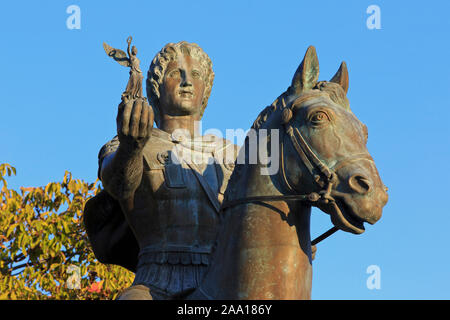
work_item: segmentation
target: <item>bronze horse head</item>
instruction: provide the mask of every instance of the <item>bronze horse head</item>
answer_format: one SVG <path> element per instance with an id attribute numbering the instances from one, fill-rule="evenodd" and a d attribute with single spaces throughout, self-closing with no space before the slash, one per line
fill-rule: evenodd
<path id="1" fill-rule="evenodd" d="M 319 73 L 319 66 L 315 49 L 310 46 L 303 61 L 294 76 L 287 99 L 288 103 L 287 107 L 282 114 L 282 121 L 294 137 L 298 134 L 300 147 L 306 151 L 306 161 L 299 162 L 291 156 L 285 165 L 287 182 L 293 185 L 293 189 L 299 193 L 308 193 L 314 185 L 320 188 L 329 187 L 329 191 L 321 201 L 317 201 L 313 204 L 325 212 L 330 214 L 333 223 L 338 229 L 358 234 L 364 232 L 363 222 L 373 224 L 381 218 L 382 210 L 388 199 L 387 190 L 380 178 L 375 164 L 366 147 L 368 136 L 367 127 L 351 112 L 346 95 L 348 88 L 348 71 L 344 61 L 330 82 L 323 81 L 317 82 Z M 296 152 L 294 144 L 285 144 L 289 148 L 291 154 Z M 308 166 L 308 159 L 311 164 L 312 168 Z"/>
<path id="2" fill-rule="evenodd" d="M 236 167 L 229 182 L 222 208 L 222 222 L 210 267 L 201 285 L 189 298 L 198 299 L 309 299 L 311 294 L 312 268 L 310 226 L 311 207 L 315 206 L 330 215 L 335 228 L 357 234 L 364 232 L 364 221 L 372 224 L 380 219 L 383 207 L 387 201 L 387 190 L 381 181 L 373 160 L 366 148 L 367 138 L 367 129 L 350 110 L 346 94 L 348 87 L 348 72 L 344 62 L 330 82 L 318 81 L 319 65 L 314 47 L 309 47 L 302 62 L 296 72 L 289 88 L 258 116 L 236 162 Z M 258 155 L 265 152 L 271 154 L 271 162 L 251 162 L 255 142 Z M 262 175 L 263 170 L 276 163 L 276 171 Z"/>

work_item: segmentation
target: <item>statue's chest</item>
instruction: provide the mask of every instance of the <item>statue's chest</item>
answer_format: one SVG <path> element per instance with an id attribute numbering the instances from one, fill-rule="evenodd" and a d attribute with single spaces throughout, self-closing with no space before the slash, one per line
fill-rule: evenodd
<path id="1" fill-rule="evenodd" d="M 154 200 L 169 200 L 173 201 L 186 200 L 202 200 L 206 198 L 204 189 L 206 188 L 217 197 L 222 185 L 222 180 L 220 176 L 220 166 L 215 163 L 212 158 L 212 154 L 199 153 L 193 156 L 202 156 L 206 161 L 198 161 L 194 163 L 191 161 L 187 161 L 173 153 L 173 149 L 169 146 L 160 146 L 157 148 L 146 148 L 144 151 L 144 172 L 141 186 L 153 195 Z"/>

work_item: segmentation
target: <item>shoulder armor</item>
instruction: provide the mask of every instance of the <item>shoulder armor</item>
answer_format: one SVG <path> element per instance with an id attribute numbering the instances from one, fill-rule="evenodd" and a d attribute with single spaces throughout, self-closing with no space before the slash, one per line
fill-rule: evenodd
<path id="1" fill-rule="evenodd" d="M 102 163 L 104 158 L 108 155 L 116 151 L 120 143 L 117 134 L 113 139 L 107 142 L 100 150 L 98 156 L 98 177 L 100 180 L 100 175 Z"/>

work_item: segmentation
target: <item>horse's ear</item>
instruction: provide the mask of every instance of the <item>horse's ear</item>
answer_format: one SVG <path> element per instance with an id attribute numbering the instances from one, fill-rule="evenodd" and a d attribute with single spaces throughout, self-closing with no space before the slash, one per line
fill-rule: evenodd
<path id="1" fill-rule="evenodd" d="M 319 76 L 319 64 L 315 48 L 313 46 L 309 46 L 305 54 L 305 56 L 302 62 L 296 71 L 293 78 L 292 83 L 292 88 L 296 94 L 300 94 L 302 92 L 306 90 L 312 89 L 316 84 Z"/>
<path id="2" fill-rule="evenodd" d="M 342 87 L 346 94 L 348 91 L 349 85 L 349 81 L 348 70 L 345 62 L 343 61 L 340 66 L 337 72 L 336 73 L 330 81 L 338 84 Z"/>

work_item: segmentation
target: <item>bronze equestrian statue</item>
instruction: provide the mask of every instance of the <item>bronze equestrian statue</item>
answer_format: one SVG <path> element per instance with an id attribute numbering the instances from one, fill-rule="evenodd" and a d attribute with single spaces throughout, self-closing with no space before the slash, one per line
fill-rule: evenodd
<path id="1" fill-rule="evenodd" d="M 230 180 L 224 175 L 215 188 L 211 188 L 205 171 L 187 163 L 175 170 L 175 164 L 168 161 L 170 149 L 156 144 L 155 132 L 167 140 L 171 129 L 181 127 L 193 133 L 188 120 L 176 125 L 178 119 L 184 118 L 191 104 L 178 103 L 179 109 L 173 107 L 172 99 L 193 92 L 182 89 L 182 75 L 191 68 L 185 60 L 193 61 L 184 53 L 167 64 L 177 65 L 174 78 L 181 80 L 173 85 L 170 74 L 154 68 L 158 55 L 153 61 L 147 82 L 148 97 L 159 118 L 158 129 L 150 129 L 151 112 L 144 113 L 146 102 L 134 102 L 133 106 L 120 105 L 118 116 L 118 138 L 106 145 L 100 153 L 100 174 L 106 190 L 88 202 L 85 211 L 86 228 L 96 255 L 101 262 L 118 264 L 137 271 L 134 286 L 121 296 L 128 299 L 310 299 L 312 271 L 312 251 L 310 235 L 310 214 L 312 205 L 329 214 L 336 229 L 358 234 L 364 232 L 363 222 L 375 223 L 381 216 L 382 209 L 387 201 L 386 187 L 382 184 L 372 158 L 366 149 L 367 129 L 351 112 L 346 95 L 348 88 L 348 73 L 344 62 L 330 82 L 318 81 L 319 67 L 315 49 L 310 47 L 296 73 L 289 88 L 261 113 L 251 128 L 259 137 L 263 131 L 278 134 L 270 134 L 264 139 L 257 139 L 257 149 L 276 156 L 279 162 L 279 170 L 272 174 L 260 174 L 267 164 L 249 162 L 252 145 L 248 136 L 240 153 Z M 225 164 L 223 152 L 219 157 L 214 156 L 216 172 L 231 174 L 232 165 Z M 169 189 L 183 180 L 190 195 Z M 216 194 L 219 203 L 226 188 L 225 198 L 219 209 L 210 189 L 219 190 Z M 131 139 L 129 134 L 123 134 L 124 122 L 138 138 Z M 148 119 L 138 123 L 138 116 L 129 116 L 137 110 Z M 189 286 L 181 280 L 181 273 L 191 281 Z M 278 153 L 271 147 L 274 140 L 280 147 Z M 223 150 L 236 147 L 225 141 Z M 206 217 L 204 224 L 198 222 L 200 216 Z M 159 91 L 151 86 L 159 82 Z M 179 169 L 185 173 L 184 178 L 180 178 Z M 166 177 L 176 177 L 174 182 Z M 156 160 L 161 159 L 158 169 Z"/>

